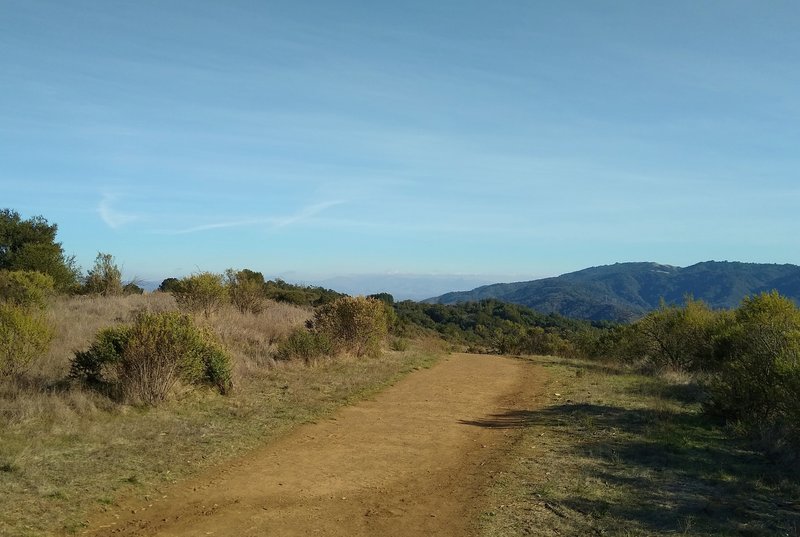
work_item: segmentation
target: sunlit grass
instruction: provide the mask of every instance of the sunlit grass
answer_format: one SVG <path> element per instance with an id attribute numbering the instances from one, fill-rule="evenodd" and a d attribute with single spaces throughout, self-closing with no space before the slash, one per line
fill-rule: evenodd
<path id="1" fill-rule="evenodd" d="M 797 535 L 800 527 L 800 488 L 796 473 L 751 450 L 720 424 L 713 423 L 701 412 L 698 389 L 685 376 L 645 377 L 615 366 L 549 358 L 535 358 L 531 360 L 545 367 L 551 379 L 541 408 L 532 408 L 521 423 L 522 435 L 510 456 L 510 468 L 492 487 L 492 504 L 482 519 L 483 536 L 540 535 L 612 535 L 617 536 L 700 535 Z"/>

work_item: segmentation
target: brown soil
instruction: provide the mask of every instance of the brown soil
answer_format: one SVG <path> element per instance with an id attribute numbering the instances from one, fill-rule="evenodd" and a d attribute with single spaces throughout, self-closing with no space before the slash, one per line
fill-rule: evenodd
<path id="1" fill-rule="evenodd" d="M 492 415 L 534 408 L 541 397 L 545 371 L 527 362 L 499 356 L 452 355 L 430 369 L 417 371 L 370 400 L 345 408 L 324 422 L 302 426 L 280 440 L 188 482 L 177 484 L 149 503 L 133 502 L 97 516 L 85 532 L 90 535 L 139 536 L 336 536 L 413 535 L 462 536 L 472 534 L 492 477 L 504 467 L 504 452 L 520 431 L 490 424 Z"/>

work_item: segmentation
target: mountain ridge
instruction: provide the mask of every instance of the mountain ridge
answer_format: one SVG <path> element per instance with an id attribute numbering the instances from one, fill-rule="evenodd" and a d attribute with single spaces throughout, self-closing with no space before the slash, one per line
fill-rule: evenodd
<path id="1" fill-rule="evenodd" d="M 544 313 L 558 313 L 566 316 L 591 320 L 631 321 L 658 307 L 662 299 L 669 304 L 682 303 L 687 295 L 706 302 L 713 308 L 735 308 L 746 296 L 774 289 L 800 303 L 800 266 L 791 264 L 748 263 L 732 261 L 706 261 L 685 267 L 680 267 L 652 262 L 626 262 L 592 267 L 554 277 L 521 282 L 489 284 L 467 291 L 447 293 L 424 301 L 429 303 L 452 304 L 491 298 L 530 307 Z"/>

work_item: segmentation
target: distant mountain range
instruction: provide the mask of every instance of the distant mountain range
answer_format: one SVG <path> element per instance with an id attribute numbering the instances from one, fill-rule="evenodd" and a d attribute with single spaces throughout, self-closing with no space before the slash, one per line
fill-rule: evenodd
<path id="1" fill-rule="evenodd" d="M 687 294 L 702 300 L 714 308 L 732 308 L 737 306 L 745 296 L 774 289 L 800 303 L 800 266 L 788 264 L 765 264 L 709 261 L 696 264 L 685 268 L 648 262 L 621 263 L 590 268 L 555 277 L 523 282 L 487 285 L 463 292 L 453 292 L 425 300 L 429 303 L 452 304 L 492 298 L 529 307 L 545 313 L 557 313 L 574 318 L 625 321 L 633 320 L 658 307 L 662 299 L 668 303 L 681 304 Z"/>

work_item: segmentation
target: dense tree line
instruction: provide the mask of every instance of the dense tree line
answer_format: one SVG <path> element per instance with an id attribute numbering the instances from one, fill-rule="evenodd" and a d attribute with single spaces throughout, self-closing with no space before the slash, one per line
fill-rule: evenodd
<path id="1" fill-rule="evenodd" d="M 174 293 L 180 302 L 183 296 L 197 294 L 193 289 L 201 284 L 209 294 L 217 293 L 222 301 L 226 292 L 233 304 L 242 311 L 257 312 L 263 300 L 267 299 L 301 306 L 316 307 L 330 303 L 346 295 L 335 291 L 316 286 L 310 286 L 288 283 L 280 279 L 266 280 L 262 273 L 246 269 L 239 270 L 229 269 L 223 274 L 201 273 L 180 279 L 172 277 L 164 279 L 157 290 Z M 200 281 L 205 278 L 205 282 Z"/>
<path id="2" fill-rule="evenodd" d="M 594 349 L 587 343 L 594 341 L 616 324 L 605 322 L 592 322 L 568 318 L 557 314 L 544 314 L 527 307 L 491 299 L 454 305 L 431 304 L 406 301 L 395 303 L 397 330 L 402 333 L 422 329 L 434 331 L 451 341 L 465 344 L 469 349 L 478 352 L 510 354 L 558 354 L 571 356 L 584 355 L 593 355 Z"/>

